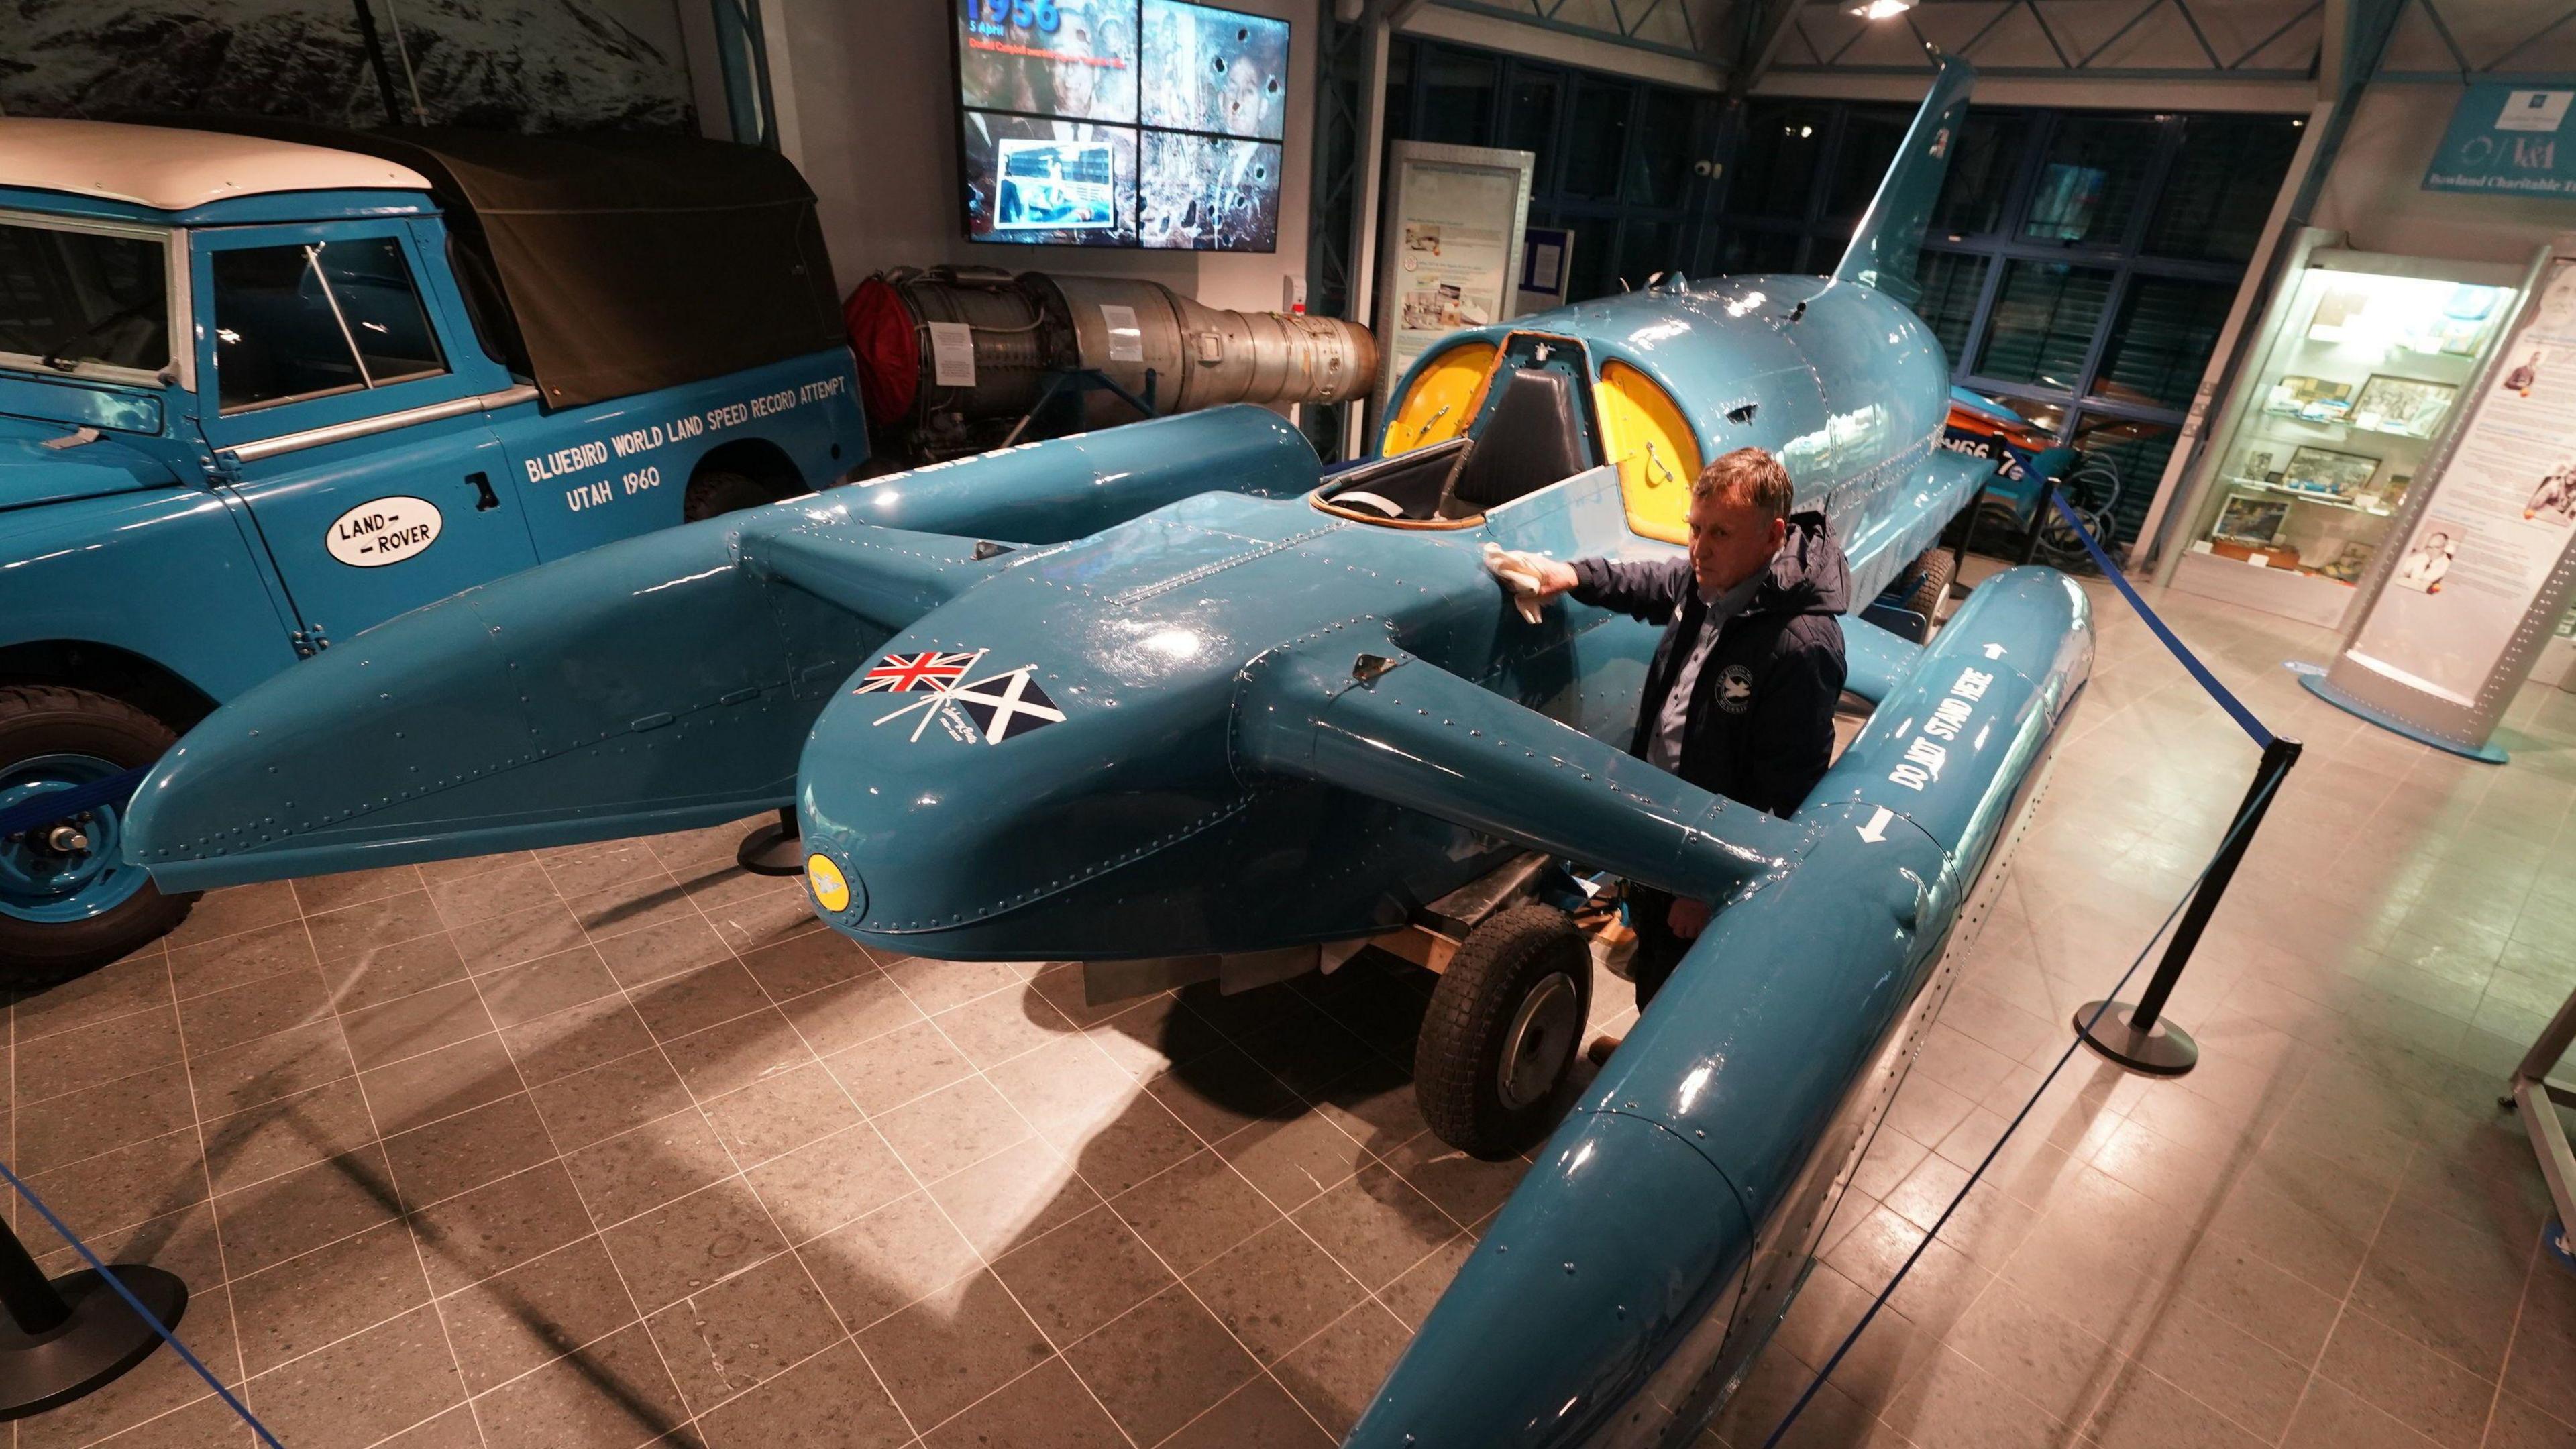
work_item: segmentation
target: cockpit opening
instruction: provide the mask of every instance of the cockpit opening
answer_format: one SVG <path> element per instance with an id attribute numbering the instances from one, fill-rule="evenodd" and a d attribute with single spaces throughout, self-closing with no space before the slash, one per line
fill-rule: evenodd
<path id="1" fill-rule="evenodd" d="M 1363 521 L 1438 527 L 1468 524 L 1485 513 L 1592 467 L 1589 429 L 1578 377 L 1562 367 L 1506 366 L 1488 384 L 1498 392 L 1470 435 L 1375 461 L 1340 475 L 1317 494 L 1318 507 Z"/>

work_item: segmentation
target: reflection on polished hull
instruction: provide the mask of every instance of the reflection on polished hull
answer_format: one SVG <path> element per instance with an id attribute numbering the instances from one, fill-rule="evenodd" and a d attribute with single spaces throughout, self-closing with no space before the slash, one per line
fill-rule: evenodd
<path id="1" fill-rule="evenodd" d="M 1258 408 L 1220 408 L 944 464 L 614 545 L 481 587 L 355 636 L 224 707 L 173 750 L 135 797 L 128 850 L 174 890 L 706 825 L 794 803 L 818 916 L 873 948 L 936 959 L 1150 960 L 1269 953 L 1376 936 L 1522 849 L 1567 858 L 1718 905 L 1717 918 L 1530 1172 L 1353 1434 L 1370 1447 L 1679 1443 L 1694 1434 L 1779 1315 L 1983 904 L 2093 656 L 2085 595 L 2058 573 L 2022 568 L 1985 582 L 1928 649 L 1850 623 L 1851 690 L 1877 705 L 1869 725 L 1790 820 L 1736 806 L 1624 753 L 1658 628 L 1563 597 L 1526 619 L 1502 601 L 1482 548 L 1633 558 L 1670 556 L 1698 458 L 1758 445 L 1787 459 L 1802 507 L 1830 517 L 1862 599 L 1897 577 L 1970 498 L 1981 463 L 1938 450 L 1948 375 L 1936 342 L 1900 299 L 1968 90 L 1966 69 L 1947 61 L 1836 277 L 1674 282 L 1480 331 L 1425 358 L 1401 389 L 1385 458 L 1328 480 L 1301 436 Z"/>

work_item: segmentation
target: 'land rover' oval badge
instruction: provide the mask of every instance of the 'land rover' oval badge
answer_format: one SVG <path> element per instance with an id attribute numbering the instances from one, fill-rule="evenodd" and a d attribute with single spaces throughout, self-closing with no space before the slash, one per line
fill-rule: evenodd
<path id="1" fill-rule="evenodd" d="M 435 504 L 412 496 L 390 496 L 367 501 L 343 513 L 329 526 L 325 543 L 330 555 L 343 564 L 366 569 L 404 562 L 430 548 L 440 535 L 444 519 Z"/>

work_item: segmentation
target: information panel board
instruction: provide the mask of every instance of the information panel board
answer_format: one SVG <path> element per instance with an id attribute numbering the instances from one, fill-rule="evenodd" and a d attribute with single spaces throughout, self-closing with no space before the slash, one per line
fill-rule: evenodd
<path id="1" fill-rule="evenodd" d="M 1481 326 L 1513 317 L 1522 273 L 1524 234 L 1536 157 L 1530 152 L 1399 140 L 1391 149 L 1385 232 L 1374 328 L 1388 359 L 1380 372 L 1376 402 L 1381 415 L 1394 382 L 1440 337 L 1462 328 Z"/>

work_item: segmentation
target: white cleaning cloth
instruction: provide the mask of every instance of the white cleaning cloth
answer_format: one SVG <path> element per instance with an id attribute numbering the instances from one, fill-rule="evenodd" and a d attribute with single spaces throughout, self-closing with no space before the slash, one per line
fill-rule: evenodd
<path id="1" fill-rule="evenodd" d="M 1533 624 L 1540 622 L 1542 608 L 1541 565 L 1550 561 L 1543 555 L 1503 549 L 1490 541 L 1483 545 L 1482 559 L 1486 568 L 1513 591 L 1513 602 L 1524 620 Z"/>

